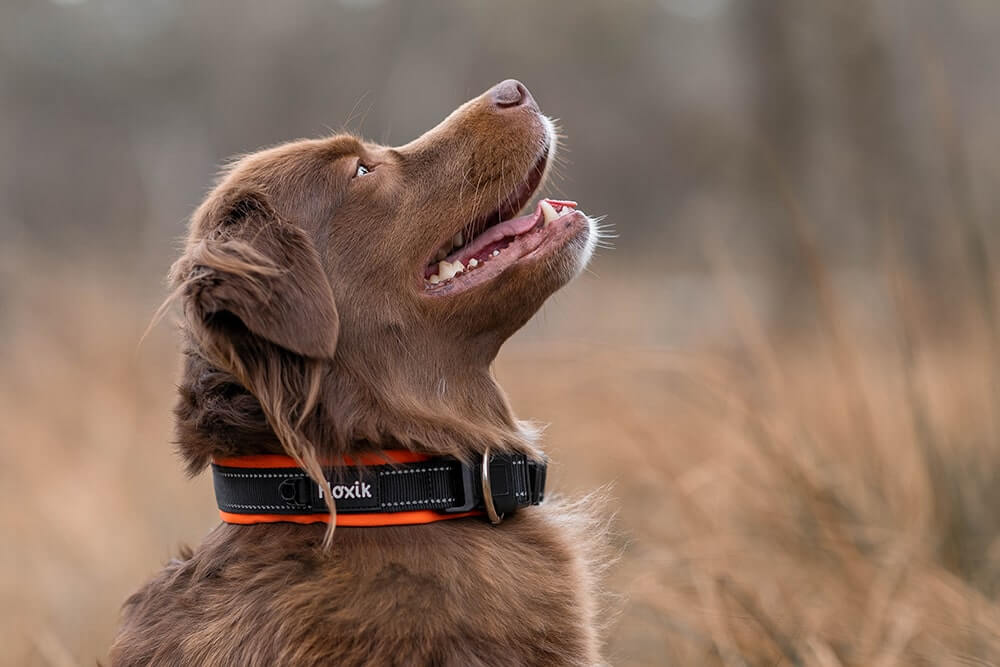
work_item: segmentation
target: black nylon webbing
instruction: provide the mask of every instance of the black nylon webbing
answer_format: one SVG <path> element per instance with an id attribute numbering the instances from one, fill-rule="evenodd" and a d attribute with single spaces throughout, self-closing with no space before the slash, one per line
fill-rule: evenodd
<path id="1" fill-rule="evenodd" d="M 383 513 L 420 510 L 459 512 L 484 509 L 481 481 L 481 464 L 468 465 L 449 457 L 439 457 L 416 463 L 339 467 L 327 471 L 327 484 L 323 488 L 299 468 L 243 468 L 212 464 L 213 478 L 219 510 L 236 514 L 302 514 L 327 513 L 325 494 L 333 495 L 338 513 Z M 510 513 L 521 507 L 538 503 L 543 499 L 546 464 L 533 461 L 522 455 L 504 454 L 491 456 L 490 475 L 494 503 L 499 513 Z"/>

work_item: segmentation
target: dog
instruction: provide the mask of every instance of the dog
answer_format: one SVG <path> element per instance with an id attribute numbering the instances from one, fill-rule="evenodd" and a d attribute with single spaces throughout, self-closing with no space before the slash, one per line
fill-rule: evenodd
<path id="1" fill-rule="evenodd" d="M 502 344 L 588 263 L 599 233 L 594 221 L 569 202 L 545 200 L 518 217 L 543 184 L 557 149 L 557 132 L 522 83 L 508 79 L 459 107 L 437 126 L 407 145 L 386 148 L 347 134 L 296 141 L 244 156 L 231 165 L 192 217 L 185 249 L 171 270 L 172 301 L 180 304 L 185 361 L 175 410 L 178 450 L 192 476 L 212 465 L 224 520 L 195 551 L 187 550 L 126 601 L 110 657 L 113 665 L 591 665 L 601 664 L 595 522 L 580 504 L 513 502 L 496 488 L 498 474 L 522 481 L 512 495 L 540 501 L 545 462 L 534 427 L 516 418 L 490 367 Z M 430 482 L 452 484 L 449 497 L 397 501 L 402 509 L 447 499 L 447 509 L 384 512 L 387 493 L 411 493 L 403 484 L 415 465 Z M 268 504 L 240 503 L 221 495 L 270 493 Z M 403 481 L 382 489 L 382 507 L 373 506 L 371 484 L 383 479 Z M 287 500 L 293 513 L 259 512 Z M 226 484 L 268 484 L 284 475 L 280 488 Z M 312 500 L 294 499 L 308 485 Z M 335 484 L 333 474 L 355 475 Z"/>

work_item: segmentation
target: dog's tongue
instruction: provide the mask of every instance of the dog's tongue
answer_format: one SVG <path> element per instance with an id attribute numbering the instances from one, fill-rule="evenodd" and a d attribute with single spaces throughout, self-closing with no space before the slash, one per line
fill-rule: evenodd
<path id="1" fill-rule="evenodd" d="M 533 213 L 528 214 L 499 223 L 488 228 L 464 247 L 460 249 L 448 260 L 453 261 L 462 260 L 464 265 L 466 259 L 478 256 L 483 249 L 506 238 L 517 236 L 526 233 L 544 219 L 543 205 L 547 205 L 555 210 L 567 207 L 575 209 L 577 205 L 575 201 L 543 199 L 539 201 Z"/>
<path id="2" fill-rule="evenodd" d="M 566 209 L 576 209 L 577 202 L 562 200 L 542 199 L 538 204 L 533 213 L 508 220 L 489 227 L 461 248 L 457 249 L 441 262 L 429 265 L 425 270 L 425 278 L 429 279 L 436 274 L 449 278 L 455 274 L 450 272 L 455 270 L 462 271 L 469 264 L 469 260 L 474 258 L 483 262 L 494 249 L 501 249 L 506 245 L 504 241 L 526 233 L 542 223 L 546 218 L 553 219 Z"/>

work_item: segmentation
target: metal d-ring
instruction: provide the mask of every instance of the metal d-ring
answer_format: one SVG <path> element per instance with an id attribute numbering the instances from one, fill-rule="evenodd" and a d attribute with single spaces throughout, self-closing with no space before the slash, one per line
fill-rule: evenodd
<path id="1" fill-rule="evenodd" d="M 481 477 L 482 489 L 485 508 L 488 516 L 492 524 L 496 525 L 501 523 L 504 517 L 496 512 L 492 493 L 492 489 L 489 470 L 490 456 L 490 448 L 487 447 L 483 454 Z"/>

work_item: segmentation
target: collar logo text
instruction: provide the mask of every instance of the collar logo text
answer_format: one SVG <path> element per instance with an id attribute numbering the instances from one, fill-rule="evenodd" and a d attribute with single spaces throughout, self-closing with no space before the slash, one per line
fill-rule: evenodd
<path id="1" fill-rule="evenodd" d="M 343 485 L 339 484 L 330 486 L 330 493 L 333 498 L 337 500 L 344 499 L 357 499 L 372 498 L 371 484 L 357 481 L 350 485 Z M 324 496 L 324 490 L 321 485 L 319 492 L 319 496 L 321 500 Z"/>

